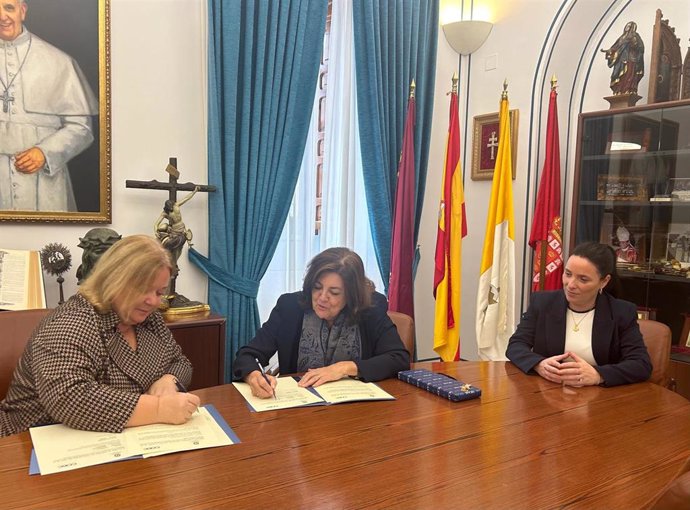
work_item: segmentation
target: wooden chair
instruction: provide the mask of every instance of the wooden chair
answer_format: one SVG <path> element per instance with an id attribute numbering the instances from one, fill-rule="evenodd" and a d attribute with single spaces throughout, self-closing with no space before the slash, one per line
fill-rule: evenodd
<path id="1" fill-rule="evenodd" d="M 51 310 L 47 309 L 34 309 L 30 310 L 0 312 L 0 400 L 4 399 L 11 381 L 16 366 L 33 331 L 40 322 Z"/>
<path id="2" fill-rule="evenodd" d="M 410 362 L 414 361 L 415 341 L 415 337 L 414 320 L 409 316 L 400 312 L 388 311 L 388 314 L 391 320 L 395 325 L 405 347 L 408 351 L 410 356 Z"/>
<path id="3" fill-rule="evenodd" d="M 673 480 L 656 496 L 652 500 L 649 504 L 644 507 L 653 510 L 678 510 L 690 508 L 690 458 L 688 458 L 684 465 Z"/>
<path id="4" fill-rule="evenodd" d="M 638 323 L 653 366 L 653 371 L 650 377 L 649 381 L 672 389 L 673 381 L 668 374 L 670 362 L 671 342 L 672 333 L 670 329 L 666 324 L 653 320 L 643 319 L 639 319 Z"/>

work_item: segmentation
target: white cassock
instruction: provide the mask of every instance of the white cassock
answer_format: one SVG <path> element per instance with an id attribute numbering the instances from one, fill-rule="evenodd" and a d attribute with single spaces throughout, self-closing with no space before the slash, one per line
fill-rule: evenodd
<path id="1" fill-rule="evenodd" d="M 0 100 L 0 209 L 24 211 L 77 211 L 67 165 L 72 158 L 87 148 L 93 141 L 90 115 L 98 115 L 98 102 L 79 66 L 70 56 L 25 29 L 14 41 L 0 40 L 0 74 L 5 85 L 12 83 L 7 92 L 13 101 L 7 103 L 7 112 Z M 35 146 L 41 149 L 46 158 L 45 167 L 32 174 L 24 174 L 14 168 L 14 155 Z M 5 91 L 0 83 L 0 96 Z"/>

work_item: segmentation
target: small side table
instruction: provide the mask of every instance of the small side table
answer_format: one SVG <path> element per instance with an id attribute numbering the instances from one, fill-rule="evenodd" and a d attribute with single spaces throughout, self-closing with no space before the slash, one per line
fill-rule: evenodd
<path id="1" fill-rule="evenodd" d="M 224 384 L 224 364 L 225 352 L 226 318 L 217 315 L 211 314 L 205 317 L 195 317 L 166 320 L 166 323 L 183 352 L 191 362 L 194 367 L 192 381 L 188 389 L 192 390 Z"/>

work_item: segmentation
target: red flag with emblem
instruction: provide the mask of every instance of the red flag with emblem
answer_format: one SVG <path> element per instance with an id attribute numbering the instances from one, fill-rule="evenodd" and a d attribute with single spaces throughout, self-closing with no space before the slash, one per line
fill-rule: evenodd
<path id="1" fill-rule="evenodd" d="M 546 134 L 545 160 L 540 182 L 530 237 L 529 244 L 535 251 L 532 284 L 532 291 L 547 290 L 554 290 L 562 288 L 563 257 L 562 252 L 562 221 L 560 209 L 561 189 L 559 135 L 557 109 L 557 95 L 554 78 L 550 98 Z"/>

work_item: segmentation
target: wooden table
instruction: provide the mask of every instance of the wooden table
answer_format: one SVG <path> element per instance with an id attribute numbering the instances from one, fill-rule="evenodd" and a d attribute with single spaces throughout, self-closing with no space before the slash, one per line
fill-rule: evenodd
<path id="1" fill-rule="evenodd" d="M 428 363 L 416 365 L 447 373 L 482 388 L 482 398 L 455 404 L 396 380 L 382 381 L 381 386 L 395 396 L 397 401 L 357 403 L 250 414 L 239 394 L 229 385 L 196 391 L 202 399 L 215 405 L 243 442 L 232 446 L 103 465 L 47 476 L 27 475 L 31 444 L 28 432 L 0 440 L 0 491 L 3 508 L 284 508 L 597 508 L 638 508 L 669 481 L 690 452 L 690 402 L 659 386 L 647 383 L 611 388 L 564 389 L 535 376 L 526 376 L 508 362 L 464 362 L 452 364 Z"/>

